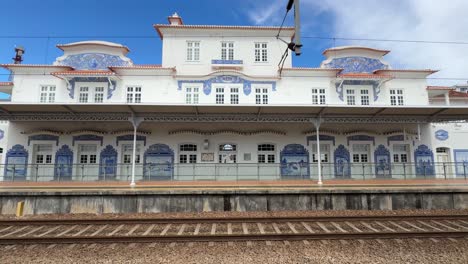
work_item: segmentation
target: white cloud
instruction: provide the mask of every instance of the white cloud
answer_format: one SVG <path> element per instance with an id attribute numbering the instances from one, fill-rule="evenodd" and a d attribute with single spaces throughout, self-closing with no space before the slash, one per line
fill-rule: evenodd
<path id="1" fill-rule="evenodd" d="M 468 0 L 394 0 L 390 1 L 370 0 L 355 0 L 351 1 L 337 0 L 302 0 L 301 4 L 303 24 L 317 24 L 312 21 L 317 18 L 316 13 L 328 18 L 332 23 L 329 27 L 331 31 L 328 36 L 365 39 L 389 39 L 412 40 L 445 41 L 468 41 L 468 31 L 466 27 L 468 23 L 468 17 L 465 12 L 468 8 Z M 355 44 L 388 49 L 392 51 L 386 58 L 394 68 L 428 68 L 442 70 L 432 77 L 439 78 L 468 78 L 468 45 L 416 43 L 360 41 L 338 41 L 339 45 Z M 259 1 L 264 4 L 264 8 L 271 12 L 264 12 L 260 19 L 254 20 L 249 16 L 256 24 L 267 24 L 273 22 L 280 13 L 274 11 L 279 4 Z M 450 84 L 464 82 L 461 80 L 443 81 L 433 80 L 429 82 Z M 315 35 L 314 27 L 304 27 L 307 31 L 302 35 Z M 287 1 L 281 1 L 280 7 Z"/>

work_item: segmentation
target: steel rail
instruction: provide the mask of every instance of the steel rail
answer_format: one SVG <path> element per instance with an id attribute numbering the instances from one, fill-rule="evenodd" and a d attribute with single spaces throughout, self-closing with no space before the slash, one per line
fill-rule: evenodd
<path id="1" fill-rule="evenodd" d="M 0 244 L 6 244 L 10 245 L 15 244 L 60 244 L 119 243 L 139 243 L 168 242 L 213 242 L 246 241 L 282 241 L 287 240 L 291 241 L 306 240 L 339 240 L 368 239 L 394 239 L 398 238 L 402 239 L 413 238 L 463 238 L 468 237 L 468 231 L 412 231 L 410 232 L 365 232 L 359 233 L 355 232 L 351 233 L 311 233 L 255 234 L 242 234 L 188 235 L 147 236 L 101 236 L 93 237 L 87 236 L 65 237 L 24 237 L 0 238 Z"/>
<path id="2" fill-rule="evenodd" d="M 387 221 L 410 220 L 468 220 L 468 215 L 414 215 L 400 216 L 396 215 L 392 216 L 387 215 L 367 216 L 304 216 L 282 217 L 230 217 L 186 218 L 107 218 L 85 219 L 0 219 L 0 226 L 13 225 L 13 226 L 36 225 L 87 225 L 94 224 L 98 225 L 105 224 L 177 224 L 183 223 L 187 224 L 198 223 L 265 223 L 275 222 L 277 223 L 288 222 L 327 222 L 336 221 L 340 222 L 347 221 Z"/>

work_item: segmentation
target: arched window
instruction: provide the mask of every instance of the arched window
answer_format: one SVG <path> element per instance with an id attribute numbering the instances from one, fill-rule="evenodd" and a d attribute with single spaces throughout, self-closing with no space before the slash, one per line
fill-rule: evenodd
<path id="1" fill-rule="evenodd" d="M 259 144 L 257 149 L 258 151 L 258 163 L 275 163 L 276 160 L 275 145 L 271 144 Z"/>
<path id="2" fill-rule="evenodd" d="M 233 144 L 223 144 L 219 145 L 219 153 L 218 157 L 219 159 L 219 163 L 236 163 L 237 161 L 237 145 Z"/>
<path id="3" fill-rule="evenodd" d="M 197 145 L 193 144 L 181 144 L 179 147 L 179 163 L 196 163 L 197 161 Z"/>

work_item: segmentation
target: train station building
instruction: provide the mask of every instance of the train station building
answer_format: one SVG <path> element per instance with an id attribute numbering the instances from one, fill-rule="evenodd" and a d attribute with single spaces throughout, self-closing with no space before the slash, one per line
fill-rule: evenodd
<path id="1" fill-rule="evenodd" d="M 12 73 L 12 81 L 0 84 L 0 91 L 11 94 L 10 101 L 0 103 L 0 118 L 9 122 L 2 157 L 1 180 L 6 181 L 86 181 L 107 180 L 130 181 L 157 180 L 251 180 L 312 179 L 316 180 L 393 178 L 400 179 L 423 177 L 449 178 L 466 177 L 468 173 L 468 143 L 465 139 L 467 127 L 464 123 L 468 118 L 467 97 L 447 87 L 428 86 L 427 78 L 438 71 L 431 69 L 395 69 L 384 58 L 391 51 L 359 46 L 332 47 L 324 51 L 322 63 L 309 68 L 295 67 L 289 55 L 281 69 L 277 67 L 286 45 L 276 38 L 278 27 L 187 25 L 175 14 L 168 18 L 168 24 L 158 24 L 154 27 L 163 44 L 161 65 L 138 65 L 128 57 L 130 49 L 124 45 L 102 41 L 86 41 L 57 45 L 64 53 L 49 65 L 1 64 Z M 280 39 L 292 39 L 295 33 L 294 28 L 282 28 Z"/>

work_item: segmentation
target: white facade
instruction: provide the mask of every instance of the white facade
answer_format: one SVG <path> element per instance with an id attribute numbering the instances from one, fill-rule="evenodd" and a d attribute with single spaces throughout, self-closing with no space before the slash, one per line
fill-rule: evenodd
<path id="1" fill-rule="evenodd" d="M 293 66 L 291 56 L 287 57 L 282 70 L 277 67 L 286 45 L 275 37 L 279 28 L 269 27 L 185 25 L 178 16 L 171 16 L 169 25 L 154 25 L 163 42 L 162 65 L 136 65 L 127 56 L 128 48 L 119 44 L 99 41 L 86 41 L 57 46 L 65 52 L 51 65 L 3 64 L 13 75 L 13 82 L 3 84 L 2 91 L 11 93 L 11 102 L 4 102 L 2 118 L 10 120 L 7 149 L 12 151 L 2 171 L 5 181 L 15 178 L 31 180 L 110 179 L 128 180 L 132 174 L 139 179 L 242 179 L 317 178 L 319 173 L 325 178 L 363 178 L 432 176 L 439 172 L 434 162 L 435 143 L 429 118 L 439 117 L 443 111 L 430 106 L 426 79 L 434 70 L 394 70 L 383 58 L 390 51 L 361 47 L 338 47 L 325 50 L 324 59 L 319 68 L 298 68 Z M 280 38 L 288 40 L 294 36 L 294 28 L 283 28 Z M 135 156 L 133 152 L 134 125 L 138 128 Z M 319 126 L 320 162 L 318 158 L 316 126 Z M 454 107 L 449 112 L 467 111 Z M 447 162 L 456 162 L 452 157 Z"/>

